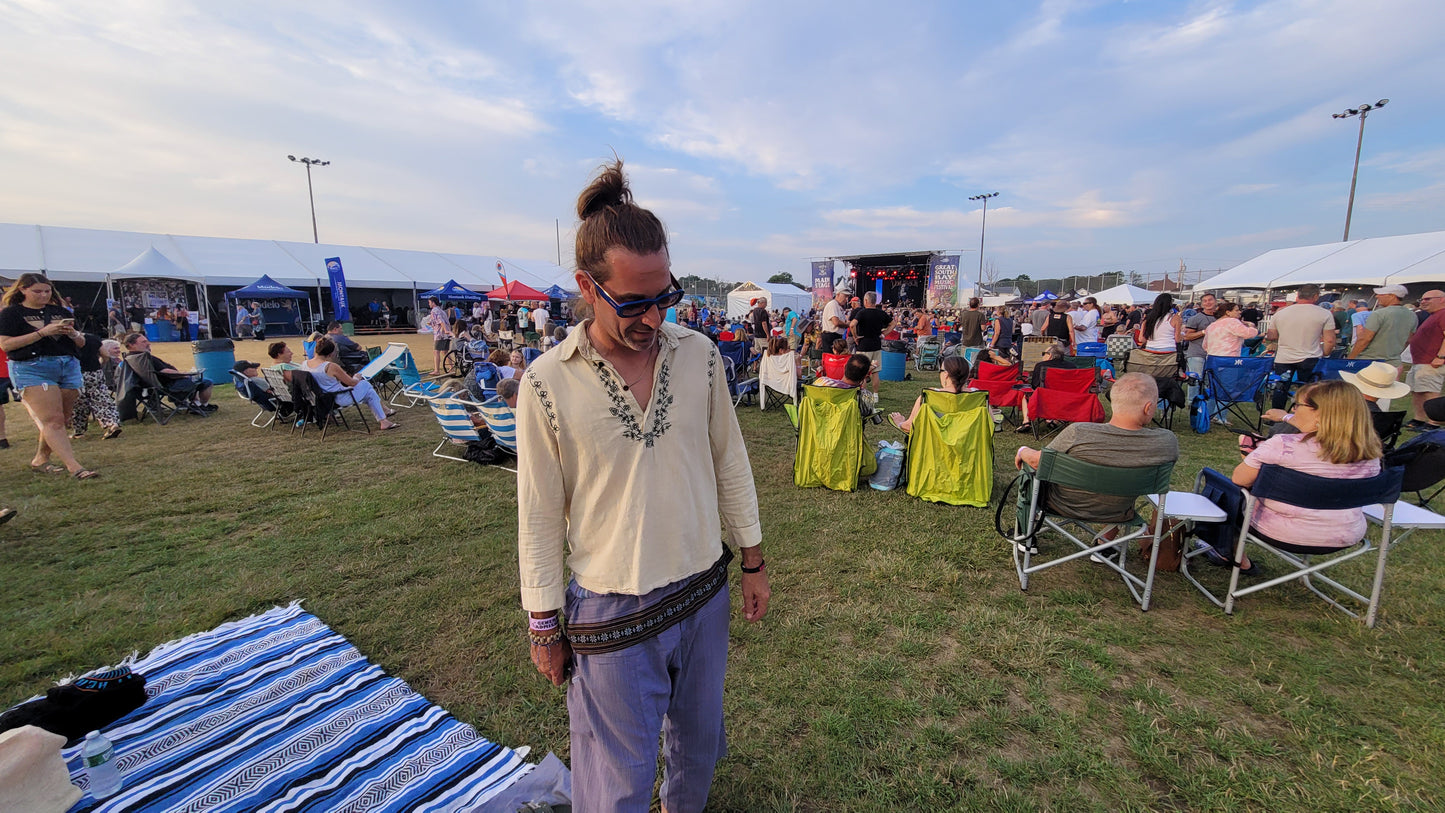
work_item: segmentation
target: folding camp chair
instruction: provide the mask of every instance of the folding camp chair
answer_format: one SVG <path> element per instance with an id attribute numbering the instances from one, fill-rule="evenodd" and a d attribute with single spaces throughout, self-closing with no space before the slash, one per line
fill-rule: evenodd
<path id="1" fill-rule="evenodd" d="M 242 400 L 258 407 L 259 411 L 250 424 L 257 428 L 267 428 L 275 421 L 277 412 L 277 405 L 274 397 L 268 389 L 253 383 L 254 379 L 232 370 L 230 374 L 238 395 Z M 258 423 L 263 417 L 268 417 L 264 423 Z M 260 381 L 265 381 L 264 376 Z"/>
<path id="2" fill-rule="evenodd" d="M 987 392 L 989 405 L 998 410 L 1012 409 L 1015 417 L 1011 422 L 1018 424 L 1017 416 L 1028 393 L 1021 387 L 1019 378 L 1020 364 L 1002 366 L 987 362 L 979 362 L 973 369 L 974 378 L 970 379 L 967 386 L 972 390 L 981 390 Z"/>
<path id="3" fill-rule="evenodd" d="M 441 453 L 444 448 L 483 440 L 481 433 L 472 421 L 472 411 L 477 410 L 485 419 L 484 405 L 456 397 L 433 397 L 424 399 L 432 410 L 444 434 L 443 438 L 432 453 L 434 457 L 471 463 L 466 457 Z M 512 426 L 512 443 L 511 447 L 505 446 L 495 430 L 491 432 L 496 444 L 515 454 L 515 422 Z M 492 464 L 516 474 L 517 469 L 498 464 Z"/>
<path id="4" fill-rule="evenodd" d="M 365 433 L 371 434 L 370 426 L 360 403 L 353 398 L 349 404 L 340 404 L 340 395 L 353 392 L 351 388 L 330 392 L 324 390 L 308 370 L 292 370 L 290 388 L 292 401 L 298 406 L 302 438 L 308 424 L 313 424 L 320 428 L 322 441 L 331 426 L 339 424 L 349 431 L 354 431 L 346 412 L 348 407 L 354 408 Z"/>
<path id="5" fill-rule="evenodd" d="M 750 399 L 758 394 L 758 379 L 748 377 L 748 343 L 735 341 L 727 341 L 718 343 L 718 348 L 723 358 L 725 374 L 729 392 L 735 407 L 739 405 L 746 399 Z"/>
<path id="6" fill-rule="evenodd" d="M 525 363 L 529 365 L 542 355 L 543 351 L 537 348 L 528 346 L 521 349 Z"/>
<path id="7" fill-rule="evenodd" d="M 1196 403 L 1191 405 L 1191 422 L 1196 432 L 1207 433 L 1211 424 L 1231 414 L 1257 432 L 1262 428 L 1258 409 L 1264 385 L 1272 370 L 1273 357 L 1253 357 L 1208 356 L 1206 360 Z M 1251 415 L 1243 409 L 1244 405 L 1255 406 L 1255 414 Z"/>
<path id="8" fill-rule="evenodd" d="M 995 528 L 1012 543 L 1015 570 L 1022 590 L 1028 590 L 1030 575 L 1065 563 L 1089 557 L 1118 573 L 1142 610 L 1149 610 L 1160 545 L 1154 545 L 1143 578 L 1126 569 L 1129 549 L 1151 529 L 1134 510 L 1121 522 L 1098 522 L 1067 516 L 1049 508 L 1048 488 L 1067 487 L 1103 495 L 1136 498 L 1159 494 L 1152 530 L 1153 538 L 1161 538 L 1173 463 L 1130 468 L 1084 462 L 1052 449 L 1043 449 L 1037 471 L 1026 466 L 1004 491 L 995 514 Z M 1039 535 L 1047 531 L 1055 532 L 1078 549 L 1042 562 L 1034 561 L 1040 554 Z"/>
<path id="9" fill-rule="evenodd" d="M 293 434 L 299 420 L 295 420 L 299 412 L 298 405 L 293 401 L 290 383 L 285 378 L 283 371 L 274 369 L 264 368 L 260 371 L 269 386 L 277 407 L 277 419 L 288 421 Z M 273 429 L 280 424 L 276 420 L 270 424 Z"/>
<path id="10" fill-rule="evenodd" d="M 1049 367 L 1044 370 L 1043 386 L 1032 390 L 1026 398 L 1026 417 L 1037 441 L 1055 430 L 1040 430 L 1050 421 L 1057 424 L 1079 422 L 1102 422 L 1106 420 L 1104 408 L 1095 390 L 1096 372 L 1094 368 L 1076 369 Z"/>
<path id="11" fill-rule="evenodd" d="M 1047 356 L 1047 350 L 1058 340 L 1052 337 L 1042 336 L 1026 336 L 1019 347 L 1020 359 L 1020 376 L 1024 377 L 1031 373 L 1034 367 Z"/>
<path id="12" fill-rule="evenodd" d="M 468 390 L 479 403 L 490 399 L 495 396 L 497 387 L 502 379 L 500 370 L 495 363 L 485 361 L 478 361 L 473 363 L 471 376 L 466 381 Z"/>
<path id="13" fill-rule="evenodd" d="M 857 397 L 858 390 L 853 388 L 839 388 L 805 384 L 798 408 L 798 442 L 794 464 L 794 482 L 798 487 L 809 488 L 821 486 L 834 490 L 855 491 L 861 478 L 871 475 L 876 469 L 876 459 L 867 447 L 862 413 Z"/>
<path id="14" fill-rule="evenodd" d="M 1371 411 L 1370 415 L 1374 429 L 1381 441 L 1385 452 L 1393 450 L 1397 443 L 1402 430 L 1405 416 L 1405 412 L 1379 412 Z"/>
<path id="15" fill-rule="evenodd" d="M 494 398 L 483 403 L 478 408 L 478 412 L 498 445 L 515 456 L 518 454 L 516 419 L 513 411 L 503 400 Z"/>
<path id="16" fill-rule="evenodd" d="M 820 361 L 821 376 L 840 381 L 844 379 L 844 371 L 850 356 L 846 354 L 822 353 Z"/>
<path id="17" fill-rule="evenodd" d="M 126 369 L 122 376 L 122 403 L 129 402 L 135 404 L 136 416 L 142 422 L 149 416 L 159 425 L 166 425 L 175 414 L 184 412 L 201 417 L 209 417 L 214 408 L 203 407 L 193 399 L 201 378 L 198 374 L 179 376 L 165 376 L 157 368 L 153 356 L 148 352 L 128 353 L 123 359 Z M 129 409 L 123 409 L 120 414 L 125 417 Z"/>
<path id="18" fill-rule="evenodd" d="M 1342 371 L 1357 373 L 1374 362 L 1369 359 L 1356 359 L 1323 357 L 1318 360 L 1308 378 L 1309 383 L 1328 380 L 1339 379 Z"/>
<path id="19" fill-rule="evenodd" d="M 919 371 L 928 370 L 936 371 L 940 369 L 943 344 L 943 338 L 935 336 L 927 336 L 918 340 L 915 359 L 915 369 Z"/>
<path id="20" fill-rule="evenodd" d="M 361 373 L 365 378 L 369 371 L 384 369 L 389 366 L 398 376 L 400 387 L 395 392 L 388 403 L 393 406 L 410 408 L 439 393 L 441 386 L 435 382 L 442 376 L 422 377 L 408 346 L 402 343 L 389 343 L 387 349 L 382 356 L 368 364 Z"/>
<path id="21" fill-rule="evenodd" d="M 1215 541 L 1210 548 L 1190 551 L 1181 564 L 1181 572 L 1211 601 L 1231 615 L 1237 598 L 1296 580 L 1327 603 L 1353 617 L 1360 615 L 1340 602 L 1344 598 L 1366 605 L 1366 624 L 1372 626 L 1378 606 L 1392 530 L 1391 521 L 1401 487 L 1403 468 L 1390 466 L 1370 478 L 1326 478 L 1270 464 L 1264 464 L 1253 486 L 1246 490 L 1233 486 L 1224 475 L 1207 468 L 1201 475 L 1204 493 L 1216 492 L 1231 495 L 1229 504 L 1221 505 L 1230 516 L 1229 526 L 1238 529 L 1235 538 Z M 1357 544 L 1341 549 L 1315 548 L 1284 544 L 1263 538 L 1246 520 L 1252 516 L 1259 500 L 1268 499 L 1303 510 L 1332 510 L 1373 507 L 1383 527 L 1379 541 L 1371 540 L 1368 534 Z M 1243 587 L 1239 586 L 1240 565 L 1250 544 L 1270 553 L 1290 571 L 1286 574 Z M 1212 551 L 1234 563 L 1228 586 L 1222 598 L 1188 571 L 1189 561 Z M 1374 582 L 1368 597 L 1322 573 L 1326 570 L 1371 554 L 1376 554 Z M 1328 594 L 1316 586 L 1316 582 L 1332 591 Z M 1231 543 L 1221 551 L 1219 542 Z"/>
<path id="22" fill-rule="evenodd" d="M 1386 465 L 1399 465 L 1404 467 L 1401 491 L 1413 494 L 1417 505 L 1428 508 L 1432 500 L 1445 490 L 1445 446 L 1445 430 L 1431 430 L 1417 435 L 1386 455 Z M 1433 488 L 1430 494 L 1425 493 Z"/>
<path id="23" fill-rule="evenodd" d="M 794 351 L 779 355 L 765 355 L 759 365 L 760 409 L 765 410 L 771 406 L 780 406 L 787 402 L 796 406 L 798 399 L 797 355 Z"/>
<path id="24" fill-rule="evenodd" d="M 989 505 L 993 481 L 993 457 L 992 442 L 994 426 L 989 407 L 988 393 L 980 391 L 954 394 L 930 389 L 923 392 L 923 403 L 912 424 L 907 447 L 907 493 L 926 501 L 982 507 Z"/>

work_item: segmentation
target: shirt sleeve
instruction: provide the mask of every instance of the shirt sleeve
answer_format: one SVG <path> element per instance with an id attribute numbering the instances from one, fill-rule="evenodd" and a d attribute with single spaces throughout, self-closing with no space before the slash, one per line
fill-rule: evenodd
<path id="1" fill-rule="evenodd" d="M 716 347 L 710 347 L 719 374 L 712 376 L 712 390 L 709 405 L 709 439 L 717 486 L 719 513 L 725 528 L 725 541 L 735 547 L 752 547 L 761 543 L 762 537 L 754 479 L 746 448 L 727 388 L 725 376 L 721 375 L 722 359 Z"/>
<path id="2" fill-rule="evenodd" d="M 566 505 L 560 447 L 548 413 L 553 409 L 547 402 L 547 386 L 530 370 L 521 382 L 516 413 L 519 452 L 517 483 L 519 572 L 522 606 L 529 612 L 543 612 L 560 609 L 563 605 L 565 592 Z"/>
<path id="3" fill-rule="evenodd" d="M 1255 447 L 1245 459 L 1245 463 L 1256 469 L 1265 464 L 1280 464 L 1283 458 L 1283 449 L 1286 439 L 1285 435 L 1277 435 L 1266 440 Z"/>
<path id="4" fill-rule="evenodd" d="M 1371 312 L 1364 322 L 1364 328 L 1374 333 L 1379 331 L 1383 318 L 1378 310 Z"/>

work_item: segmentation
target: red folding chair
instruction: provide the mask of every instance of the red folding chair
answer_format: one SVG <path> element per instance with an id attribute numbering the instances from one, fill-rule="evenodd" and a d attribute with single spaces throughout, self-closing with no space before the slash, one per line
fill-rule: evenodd
<path id="1" fill-rule="evenodd" d="M 823 353 L 821 361 L 822 375 L 828 378 L 840 381 L 844 379 L 844 371 L 850 356 L 846 354 Z"/>
<path id="2" fill-rule="evenodd" d="M 1041 434 L 1040 427 L 1043 422 L 1071 423 L 1076 422 L 1102 422 L 1106 420 L 1104 408 L 1094 388 L 1097 373 L 1093 368 L 1079 369 L 1047 368 L 1044 372 L 1043 386 L 1033 390 L 1027 397 L 1027 416 L 1036 439 L 1040 439 L 1055 430 L 1050 430 Z"/>
<path id="3" fill-rule="evenodd" d="M 1011 408 L 1017 413 L 1028 394 L 1024 389 L 1018 386 L 1020 382 L 1020 365 L 999 365 L 988 362 L 981 361 L 976 364 L 973 378 L 968 381 L 968 389 L 987 391 L 989 405 L 996 409 L 1006 409 Z"/>

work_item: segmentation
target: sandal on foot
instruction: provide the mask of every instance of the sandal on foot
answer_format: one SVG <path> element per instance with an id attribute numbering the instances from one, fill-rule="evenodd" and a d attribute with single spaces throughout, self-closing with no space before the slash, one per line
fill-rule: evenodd
<path id="1" fill-rule="evenodd" d="M 64 473 L 66 470 L 62 467 L 47 463 L 39 466 L 33 465 L 30 466 L 31 471 L 35 473 L 46 474 L 53 474 Z"/>
<path id="2" fill-rule="evenodd" d="M 9 508 L 0 509 L 0 524 L 3 524 L 14 518 L 18 513 L 17 509 Z"/>
<path id="3" fill-rule="evenodd" d="M 108 440 L 119 436 L 122 431 L 122 426 L 116 425 L 106 430 L 102 436 L 102 440 Z"/>
<path id="4" fill-rule="evenodd" d="M 88 469 L 82 469 L 70 475 L 75 479 L 80 480 L 85 480 L 97 478 L 100 476 L 100 472 Z"/>

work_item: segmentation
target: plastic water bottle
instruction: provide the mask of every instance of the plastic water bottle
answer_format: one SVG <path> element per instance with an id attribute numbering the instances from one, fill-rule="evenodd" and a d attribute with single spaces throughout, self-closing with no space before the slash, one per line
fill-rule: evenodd
<path id="1" fill-rule="evenodd" d="M 122 786 L 122 778 L 115 761 L 115 755 L 112 743 L 98 731 L 91 731 L 86 737 L 83 744 L 81 754 L 89 782 L 89 791 L 92 797 L 97 800 L 107 798 L 118 792 Z"/>

